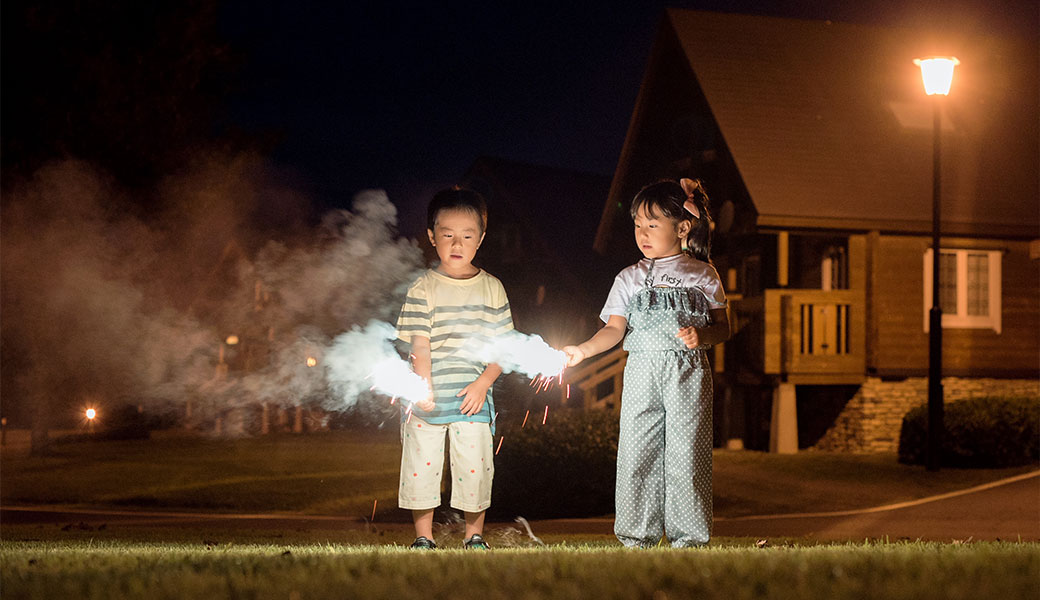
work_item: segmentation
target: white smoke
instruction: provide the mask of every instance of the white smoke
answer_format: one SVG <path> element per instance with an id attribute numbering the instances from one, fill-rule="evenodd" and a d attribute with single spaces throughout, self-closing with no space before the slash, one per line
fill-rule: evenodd
<path id="1" fill-rule="evenodd" d="M 393 398 L 399 398 L 408 405 L 426 399 L 428 388 L 426 381 L 412 371 L 410 365 L 400 357 L 392 343 L 396 336 L 394 327 L 387 323 L 373 320 L 364 329 L 356 327 L 336 338 L 326 354 L 326 374 L 330 388 L 336 401 L 343 407 L 354 406 L 362 394 L 371 390 Z"/>

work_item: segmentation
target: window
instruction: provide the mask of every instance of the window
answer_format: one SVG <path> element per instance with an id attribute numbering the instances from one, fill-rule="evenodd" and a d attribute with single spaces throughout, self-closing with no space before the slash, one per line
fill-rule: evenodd
<path id="1" fill-rule="evenodd" d="M 958 249 L 940 249 L 940 306 L 942 310 L 942 328 L 968 328 L 993 329 L 996 333 L 1001 333 L 1001 251 Z M 932 249 L 927 249 L 924 256 L 924 331 L 929 329 L 929 312 L 932 301 Z"/>

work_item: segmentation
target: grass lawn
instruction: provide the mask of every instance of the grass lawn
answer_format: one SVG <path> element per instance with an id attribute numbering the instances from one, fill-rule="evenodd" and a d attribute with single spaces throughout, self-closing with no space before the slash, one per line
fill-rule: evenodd
<path id="1" fill-rule="evenodd" d="M 754 543 L 714 543 L 709 548 L 688 550 L 661 549 L 632 551 L 594 544 L 501 547 L 488 553 L 441 550 L 419 553 L 395 546 L 271 543 L 237 545 L 214 543 L 135 543 L 83 540 L 60 542 L 0 542 L 0 580 L 5 598 L 148 598 L 248 598 L 255 599 L 392 598 L 398 600 L 413 598 L 664 598 L 787 599 L 940 598 L 944 600 L 1035 597 L 1040 569 L 1040 548 L 1035 544 L 997 542 L 952 545 L 927 543 L 755 547 Z"/>
<path id="2" fill-rule="evenodd" d="M 224 511 L 272 511 L 369 517 L 375 500 L 379 500 L 377 521 L 408 519 L 396 506 L 400 446 L 394 430 L 381 430 L 300 435 L 278 435 L 232 440 L 169 436 L 143 441 L 80 442 L 54 445 L 51 456 L 33 457 L 8 452 L 0 454 L 0 501 L 4 504 L 54 504 Z M 935 473 L 897 463 L 894 455 L 859 455 L 806 452 L 795 455 L 716 451 L 714 474 L 715 512 L 718 517 L 795 512 L 841 510 L 902 501 L 969 487 L 1027 471 L 1030 467 L 994 470 L 945 470 Z"/>

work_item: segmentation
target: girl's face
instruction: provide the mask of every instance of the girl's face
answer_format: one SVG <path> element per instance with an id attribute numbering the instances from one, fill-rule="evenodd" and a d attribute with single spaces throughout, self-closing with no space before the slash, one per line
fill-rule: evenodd
<path id="1" fill-rule="evenodd" d="M 661 258 L 677 255 L 682 251 L 681 244 L 690 231 L 691 222 L 687 220 L 678 221 L 661 214 L 651 214 L 645 204 L 640 207 L 634 220 L 634 232 L 637 245 L 645 257 L 650 259 Z"/>
<path id="2" fill-rule="evenodd" d="M 428 230 L 428 234 L 441 262 L 438 270 L 452 277 L 468 277 L 473 275 L 477 269 L 471 264 L 484 237 L 479 217 L 471 211 L 457 209 L 441 210 L 436 218 L 434 230 Z"/>

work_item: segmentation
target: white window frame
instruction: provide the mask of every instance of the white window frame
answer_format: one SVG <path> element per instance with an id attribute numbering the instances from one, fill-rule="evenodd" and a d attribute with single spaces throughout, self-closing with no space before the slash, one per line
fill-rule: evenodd
<path id="1" fill-rule="evenodd" d="M 956 314 L 943 312 L 942 317 L 942 328 L 947 329 L 992 329 L 999 335 L 1002 329 L 1001 312 L 1001 265 L 1002 251 L 964 248 L 940 248 L 941 254 L 955 254 L 957 258 L 957 310 Z M 989 315 L 968 316 L 967 267 L 967 254 L 986 254 L 988 258 L 988 299 Z M 924 265 L 923 324 L 925 333 L 929 331 L 929 313 L 932 303 L 932 281 L 933 251 L 930 247 L 924 254 Z"/>

